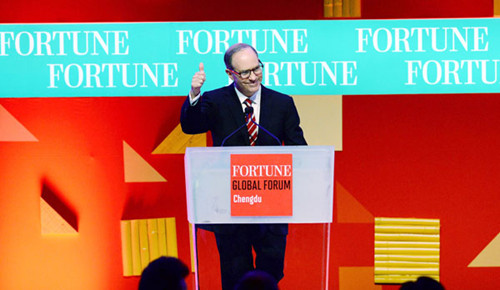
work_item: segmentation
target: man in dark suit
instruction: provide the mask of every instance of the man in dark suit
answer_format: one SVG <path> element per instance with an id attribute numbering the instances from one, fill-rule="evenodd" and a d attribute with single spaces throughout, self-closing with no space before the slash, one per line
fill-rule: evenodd
<path id="1" fill-rule="evenodd" d="M 201 94 L 201 88 L 206 78 L 203 63 L 200 63 L 199 71 L 194 74 L 189 95 L 183 105 L 181 113 L 181 127 L 186 134 L 196 134 L 211 131 L 213 146 L 307 145 L 303 135 L 297 110 L 291 97 L 261 86 L 263 66 L 255 49 L 249 45 L 241 43 L 229 47 L 224 56 L 227 75 L 234 81 L 231 85 Z M 232 290 L 238 281 L 245 273 L 254 269 L 252 247 L 256 253 L 255 268 L 269 273 L 278 281 L 283 277 L 286 237 L 288 230 L 288 224 L 235 224 L 231 225 L 210 225 L 204 228 L 212 230 L 215 234 L 221 265 L 222 290 Z M 249 122 L 252 126 L 252 116 L 260 126 L 255 126 L 251 129 L 244 125 Z M 251 111 L 247 110 L 245 115 L 245 109 L 249 106 L 253 107 Z"/>

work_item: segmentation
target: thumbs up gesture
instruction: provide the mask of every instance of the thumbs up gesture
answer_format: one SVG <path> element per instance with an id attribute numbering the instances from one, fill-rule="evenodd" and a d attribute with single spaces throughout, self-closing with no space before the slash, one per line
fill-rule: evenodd
<path id="1" fill-rule="evenodd" d="M 204 64 L 200 62 L 199 67 L 199 71 L 196 72 L 193 76 L 191 86 L 191 97 L 193 98 L 198 95 L 201 91 L 201 87 L 202 87 L 206 79 L 206 75 L 204 71 Z"/>

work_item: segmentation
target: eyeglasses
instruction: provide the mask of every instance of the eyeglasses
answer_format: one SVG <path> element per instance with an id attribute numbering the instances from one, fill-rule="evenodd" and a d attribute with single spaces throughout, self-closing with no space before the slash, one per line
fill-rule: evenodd
<path id="1" fill-rule="evenodd" d="M 257 76 L 262 74 L 263 69 L 263 65 L 261 61 L 259 59 L 259 65 L 256 67 L 252 69 L 243 71 L 242 72 L 238 72 L 229 68 L 227 69 L 236 74 L 242 79 L 248 79 L 251 75 L 252 71 Z"/>

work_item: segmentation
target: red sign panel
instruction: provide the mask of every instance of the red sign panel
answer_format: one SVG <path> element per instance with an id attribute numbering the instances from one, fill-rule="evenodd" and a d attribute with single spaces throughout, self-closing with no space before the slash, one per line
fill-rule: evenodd
<path id="1" fill-rule="evenodd" d="M 293 177 L 292 154 L 231 154 L 231 216 L 292 216 L 293 206 L 293 189 L 292 183 Z"/>

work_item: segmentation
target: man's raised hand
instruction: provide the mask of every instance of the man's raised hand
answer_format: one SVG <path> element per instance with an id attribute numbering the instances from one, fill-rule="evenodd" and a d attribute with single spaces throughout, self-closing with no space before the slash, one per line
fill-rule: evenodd
<path id="1" fill-rule="evenodd" d="M 206 75 L 204 71 L 204 64 L 200 62 L 199 67 L 199 71 L 196 72 L 193 76 L 191 86 L 191 98 L 193 98 L 197 96 L 201 91 L 201 87 L 202 87 L 206 79 Z"/>

